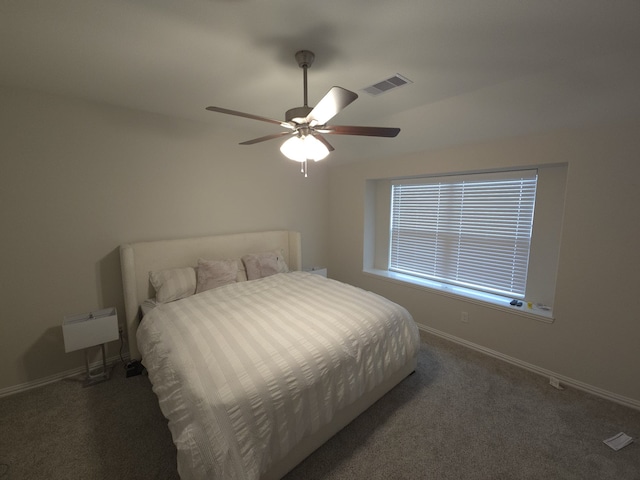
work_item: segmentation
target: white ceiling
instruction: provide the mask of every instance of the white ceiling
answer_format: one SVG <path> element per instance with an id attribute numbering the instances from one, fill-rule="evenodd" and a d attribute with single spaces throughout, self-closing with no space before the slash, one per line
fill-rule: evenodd
<path id="1" fill-rule="evenodd" d="M 358 92 L 361 97 L 333 119 L 332 124 L 390 126 L 403 129 L 396 139 L 331 136 L 337 158 L 348 161 L 555 129 L 640 118 L 640 0 L 315 0 L 5 0 L 0 3 L 0 84 L 30 88 L 238 129 L 236 142 L 280 131 L 276 125 L 205 111 L 206 106 L 213 105 L 282 120 L 287 109 L 302 105 L 302 73 L 293 56 L 300 48 L 314 51 L 317 59 L 309 72 L 309 104 L 314 105 L 333 84 Z M 415 82 L 374 98 L 360 89 L 397 73 Z M 242 149 L 278 148 L 276 140 Z"/>

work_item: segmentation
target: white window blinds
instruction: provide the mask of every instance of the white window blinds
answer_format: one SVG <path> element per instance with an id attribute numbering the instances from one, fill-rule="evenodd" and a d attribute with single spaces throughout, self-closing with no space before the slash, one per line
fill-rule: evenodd
<path id="1" fill-rule="evenodd" d="M 392 185 L 391 232 L 389 270 L 516 298 L 524 298 L 525 292 L 538 171 L 521 171 L 490 174 L 394 181 Z"/>

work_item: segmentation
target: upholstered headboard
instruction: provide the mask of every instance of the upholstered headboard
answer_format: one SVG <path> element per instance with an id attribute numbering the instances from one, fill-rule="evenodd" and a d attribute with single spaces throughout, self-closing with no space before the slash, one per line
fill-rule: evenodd
<path id="1" fill-rule="evenodd" d="M 263 252 L 281 249 L 290 270 L 301 270 L 302 265 L 301 252 L 301 237 L 298 232 L 286 231 L 260 232 L 145 242 L 120 245 L 120 249 L 128 343 L 131 359 L 141 359 L 136 340 L 136 333 L 140 319 L 140 306 L 143 301 L 154 296 L 154 292 L 149 280 L 149 272 L 179 267 L 196 266 L 199 258 L 213 260 L 239 258 L 246 254 Z"/>

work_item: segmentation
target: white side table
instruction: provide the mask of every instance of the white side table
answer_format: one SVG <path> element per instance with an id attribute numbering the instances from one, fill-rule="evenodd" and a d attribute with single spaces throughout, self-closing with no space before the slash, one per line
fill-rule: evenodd
<path id="1" fill-rule="evenodd" d="M 81 349 L 85 350 L 86 377 L 84 387 L 104 381 L 108 379 L 108 372 L 106 362 L 105 343 L 119 339 L 119 333 L 116 308 L 108 308 L 100 310 L 76 315 L 65 316 L 62 327 L 66 353 Z M 91 373 L 89 365 L 88 348 L 101 345 L 103 367 L 101 371 Z"/>
<path id="2" fill-rule="evenodd" d="M 325 267 L 312 267 L 311 269 L 307 270 L 310 273 L 320 275 L 326 278 L 327 276 L 327 268 Z"/>

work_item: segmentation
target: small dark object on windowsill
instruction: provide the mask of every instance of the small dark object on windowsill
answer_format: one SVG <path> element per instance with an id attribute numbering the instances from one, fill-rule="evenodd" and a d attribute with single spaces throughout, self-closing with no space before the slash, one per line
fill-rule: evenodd
<path id="1" fill-rule="evenodd" d="M 520 307 L 524 304 L 522 302 L 515 299 L 510 302 L 510 305 L 518 307 Z"/>
<path id="2" fill-rule="evenodd" d="M 126 376 L 127 378 L 139 375 L 147 371 L 140 361 L 134 360 L 130 362 L 125 366 Z"/>

